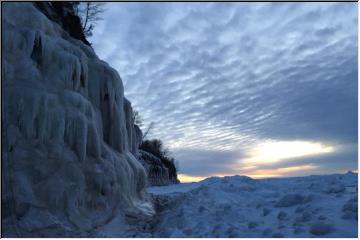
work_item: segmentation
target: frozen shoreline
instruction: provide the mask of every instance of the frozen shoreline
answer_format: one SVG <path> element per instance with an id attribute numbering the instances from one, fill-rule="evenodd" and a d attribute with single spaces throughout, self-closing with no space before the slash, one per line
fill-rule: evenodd
<path id="1" fill-rule="evenodd" d="M 153 195 L 157 208 L 157 213 L 152 222 L 144 224 L 142 228 L 137 228 L 138 233 L 134 232 L 132 236 L 155 237 L 357 237 L 357 174 L 349 173 L 331 175 L 285 178 L 278 178 L 255 180 L 247 177 L 237 176 L 219 178 L 215 176 L 196 183 L 189 183 L 159 187 L 151 187 L 146 190 Z"/>

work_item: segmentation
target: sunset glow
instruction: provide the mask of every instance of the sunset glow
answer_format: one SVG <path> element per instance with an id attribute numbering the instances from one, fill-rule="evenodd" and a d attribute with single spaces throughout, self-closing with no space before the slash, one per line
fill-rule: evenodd
<path id="1" fill-rule="evenodd" d="M 290 175 L 291 173 L 295 173 L 301 171 L 307 171 L 317 169 L 317 166 L 313 165 L 298 165 L 300 166 L 286 167 L 287 168 L 270 169 L 258 170 L 250 173 L 246 175 L 253 178 L 260 178 L 277 177 L 281 177 Z M 294 174 L 295 176 L 297 175 L 295 174 Z"/>
<path id="2" fill-rule="evenodd" d="M 252 164 L 257 163 L 264 164 L 278 162 L 281 160 L 307 156 L 316 155 L 334 152 L 335 148 L 331 146 L 327 146 L 321 143 L 316 142 L 298 141 L 268 141 L 257 145 L 251 152 L 251 157 L 245 160 L 246 163 L 250 163 Z"/>
<path id="3" fill-rule="evenodd" d="M 263 169 L 253 170 L 252 172 L 252 169 L 257 167 L 252 166 L 248 167 L 242 167 L 241 170 L 250 170 L 247 172 L 243 172 L 238 175 L 242 175 L 257 179 L 276 177 L 297 176 L 302 176 L 301 172 L 304 172 L 314 170 L 318 168 L 318 166 L 311 164 L 306 164 L 304 165 L 300 165 L 296 166 L 288 167 L 273 169 Z M 196 182 L 204 180 L 206 177 L 192 176 L 183 174 L 179 174 L 178 176 L 179 180 L 183 183 L 192 182 Z M 223 177 L 227 175 L 228 174 L 216 174 L 216 176 Z M 207 176 L 210 177 L 212 176 Z"/>
<path id="4" fill-rule="evenodd" d="M 179 179 L 181 183 L 192 182 L 197 182 L 205 179 L 206 177 L 191 176 L 183 174 L 178 174 L 178 179 Z"/>

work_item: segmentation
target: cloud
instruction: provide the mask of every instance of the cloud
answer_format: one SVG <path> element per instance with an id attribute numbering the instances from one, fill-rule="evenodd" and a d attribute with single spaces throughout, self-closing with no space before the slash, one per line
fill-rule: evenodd
<path id="1" fill-rule="evenodd" d="M 107 3 L 108 10 L 94 32 L 94 37 L 90 39 L 98 55 L 119 71 L 124 83 L 126 96 L 143 116 L 145 123 L 155 122 L 156 126 L 151 137 L 161 138 L 177 155 L 182 155 L 181 164 L 185 174 L 200 174 L 200 165 L 209 166 L 203 173 L 215 174 L 220 166 L 213 164 L 214 159 L 226 158 L 232 160 L 228 164 L 233 166 L 237 155 L 242 155 L 256 143 L 269 139 L 284 141 L 313 141 L 331 145 L 336 144 L 351 145 L 350 153 L 357 150 L 357 3 L 165 3 Z M 197 149 L 204 164 L 188 161 L 192 155 L 183 153 L 184 149 Z M 325 172 L 334 165 L 322 160 L 320 169 Z M 235 152 L 234 155 L 219 156 L 210 150 Z M 348 154 L 341 151 L 339 158 Z M 356 163 L 357 158 L 353 158 L 351 163 Z"/>
<path id="2" fill-rule="evenodd" d="M 180 166 L 180 173 L 185 173 L 191 176 L 208 176 L 216 174 L 236 174 L 236 169 L 238 166 L 238 160 L 242 157 L 240 152 L 234 151 L 220 151 L 202 150 L 182 149 L 181 151 L 177 151 L 175 155 L 176 158 L 179 162 Z"/>
<path id="3" fill-rule="evenodd" d="M 325 154 L 321 155 L 308 156 L 288 159 L 281 161 L 277 163 L 265 164 L 258 166 L 258 169 L 267 169 L 272 170 L 280 168 L 286 168 L 293 167 L 299 165 L 308 165 L 312 164 L 318 167 L 318 171 L 325 173 L 344 172 L 354 169 L 358 169 L 357 162 L 353 160 L 358 158 L 356 146 L 340 146 L 339 151 Z"/>

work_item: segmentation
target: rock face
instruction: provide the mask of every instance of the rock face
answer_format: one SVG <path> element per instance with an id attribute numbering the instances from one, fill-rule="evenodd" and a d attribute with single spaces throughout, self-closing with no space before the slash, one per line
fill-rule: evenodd
<path id="1" fill-rule="evenodd" d="M 131 103 L 124 98 L 123 86 L 119 74 L 107 64 L 99 59 L 91 48 L 83 42 L 73 38 L 59 25 L 50 19 L 31 3 L 4 3 L 2 13 L 3 43 L 3 101 L 2 123 L 3 131 L 2 212 L 3 236 L 73 236 L 78 232 L 86 232 L 106 223 L 117 213 L 133 217 L 151 217 L 155 212 L 144 190 L 146 183 L 146 173 L 144 168 L 134 156 L 141 138 L 141 130 L 134 128 Z"/>
<path id="2" fill-rule="evenodd" d="M 51 20 L 57 23 L 72 37 L 76 39 L 80 40 L 84 43 L 90 46 L 90 43 L 87 41 L 82 29 L 81 23 L 79 17 L 75 14 L 73 10 L 74 2 L 34 2 L 35 7 L 36 7 Z"/>

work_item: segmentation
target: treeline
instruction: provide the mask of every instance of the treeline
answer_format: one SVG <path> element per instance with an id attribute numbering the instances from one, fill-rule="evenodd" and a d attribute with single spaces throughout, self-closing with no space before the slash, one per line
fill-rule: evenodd
<path id="1" fill-rule="evenodd" d="M 175 180 L 175 182 L 178 182 L 177 174 L 178 168 L 177 163 L 171 155 L 171 153 L 168 148 L 165 148 L 163 142 L 159 139 L 146 139 L 147 137 L 153 129 L 155 124 L 152 121 L 148 126 L 143 132 L 143 138 L 141 143 L 139 149 L 144 151 L 150 153 L 156 157 L 161 160 L 161 164 L 167 169 L 169 175 L 168 178 L 170 180 Z M 143 119 L 138 111 L 134 110 L 133 113 L 133 120 L 134 124 L 138 126 L 143 128 Z M 157 165 L 157 163 L 153 162 L 153 166 Z M 148 173 L 149 175 L 153 175 L 152 173 Z"/>
<path id="2" fill-rule="evenodd" d="M 66 2 L 62 1 L 56 1 L 52 2 L 33 2 L 34 6 L 38 8 L 42 12 L 50 19 L 56 22 L 61 25 L 64 30 L 69 33 L 72 37 L 80 40 L 86 44 L 91 45 L 86 38 L 92 36 L 92 32 L 94 28 L 99 21 L 103 19 L 102 16 L 106 9 L 105 7 L 105 3 L 101 2 L 78 2 L 70 1 Z"/>
<path id="3" fill-rule="evenodd" d="M 168 149 L 164 148 L 162 141 L 158 139 L 154 139 L 150 140 L 146 140 L 142 142 L 139 148 L 144 151 L 148 152 L 159 158 L 164 166 L 168 169 L 169 173 L 169 179 L 177 179 L 177 169 L 174 158 L 170 156 L 170 152 Z"/>

